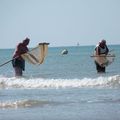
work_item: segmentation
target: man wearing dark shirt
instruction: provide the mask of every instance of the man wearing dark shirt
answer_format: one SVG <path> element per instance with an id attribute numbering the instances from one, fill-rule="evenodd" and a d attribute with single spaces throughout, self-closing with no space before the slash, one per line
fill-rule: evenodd
<path id="1" fill-rule="evenodd" d="M 29 43 L 30 39 L 29 38 L 25 38 L 22 43 L 20 43 L 18 44 L 14 53 L 13 56 L 12 64 L 15 71 L 15 76 L 22 76 L 22 71 L 26 70 L 25 69 L 25 62 L 23 58 L 20 56 L 23 54 L 27 52 L 28 52 L 28 50 L 27 46 Z"/>

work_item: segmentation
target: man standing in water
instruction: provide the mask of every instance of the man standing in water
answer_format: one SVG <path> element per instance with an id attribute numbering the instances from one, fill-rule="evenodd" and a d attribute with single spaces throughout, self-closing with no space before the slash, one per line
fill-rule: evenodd
<path id="1" fill-rule="evenodd" d="M 109 51 L 109 50 L 106 44 L 106 40 L 103 39 L 103 41 L 102 39 L 96 47 L 95 50 L 95 54 L 98 55 L 104 54 L 107 55 Z M 98 72 L 103 72 L 104 74 L 105 70 L 105 66 L 100 66 L 95 60 L 96 68 L 97 72 L 100 73 Z"/>
<path id="2" fill-rule="evenodd" d="M 25 60 L 20 56 L 23 54 L 27 52 L 28 52 L 28 50 L 27 46 L 29 43 L 30 39 L 29 38 L 25 38 L 22 43 L 20 43 L 18 44 L 14 53 L 13 56 L 12 64 L 15 71 L 15 76 L 22 76 L 23 73 L 21 72 L 25 70 Z"/>

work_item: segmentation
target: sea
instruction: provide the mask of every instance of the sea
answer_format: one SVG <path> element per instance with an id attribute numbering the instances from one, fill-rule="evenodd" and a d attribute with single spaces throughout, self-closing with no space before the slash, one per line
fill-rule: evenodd
<path id="1" fill-rule="evenodd" d="M 11 62 L 8 63 L 0 67 L 0 120 L 120 120 L 120 45 L 108 45 L 109 49 L 115 54 L 114 62 L 110 65 L 106 67 L 106 73 L 97 73 L 93 58 L 92 57 L 95 46 L 80 46 L 48 47 L 48 53 L 42 65 L 33 65 L 26 62 L 26 67 L 22 77 L 15 77 L 13 68 Z M 0 64 L 6 63 L 7 61 L 11 60 L 14 49 L 0 49 Z M 61 55 L 61 51 L 64 49 L 68 49 L 68 55 Z"/>

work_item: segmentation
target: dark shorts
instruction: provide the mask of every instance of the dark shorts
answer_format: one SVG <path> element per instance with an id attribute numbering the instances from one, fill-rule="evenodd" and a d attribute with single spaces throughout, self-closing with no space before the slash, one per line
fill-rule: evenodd
<path id="1" fill-rule="evenodd" d="M 12 63 L 13 67 L 18 67 L 22 69 L 24 72 L 25 68 L 25 61 L 24 60 L 14 59 L 13 58 Z"/>
<path id="2" fill-rule="evenodd" d="M 97 72 L 105 72 L 105 67 L 102 67 L 95 61 L 96 68 Z"/>

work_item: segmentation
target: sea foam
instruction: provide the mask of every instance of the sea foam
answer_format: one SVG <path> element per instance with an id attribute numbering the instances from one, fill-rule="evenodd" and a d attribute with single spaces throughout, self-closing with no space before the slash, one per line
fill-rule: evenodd
<path id="1" fill-rule="evenodd" d="M 120 75 L 114 75 L 116 76 L 103 77 L 91 78 L 75 79 L 52 79 L 36 78 L 16 78 L 14 77 L 10 78 L 4 77 L 0 77 L 0 86 L 1 90 L 3 88 L 32 88 L 34 89 L 35 88 L 76 88 L 87 87 L 91 88 L 98 87 L 107 87 L 111 88 L 116 87 L 120 87 Z"/>
<path id="2" fill-rule="evenodd" d="M 46 105 L 51 105 L 55 103 L 51 101 L 36 100 L 23 99 L 25 100 L 20 100 L 6 101 L 2 102 L 4 101 L 0 101 L 0 108 L 17 108 L 15 109 L 20 108 L 33 107 L 40 106 L 38 107 L 42 107 Z"/>

